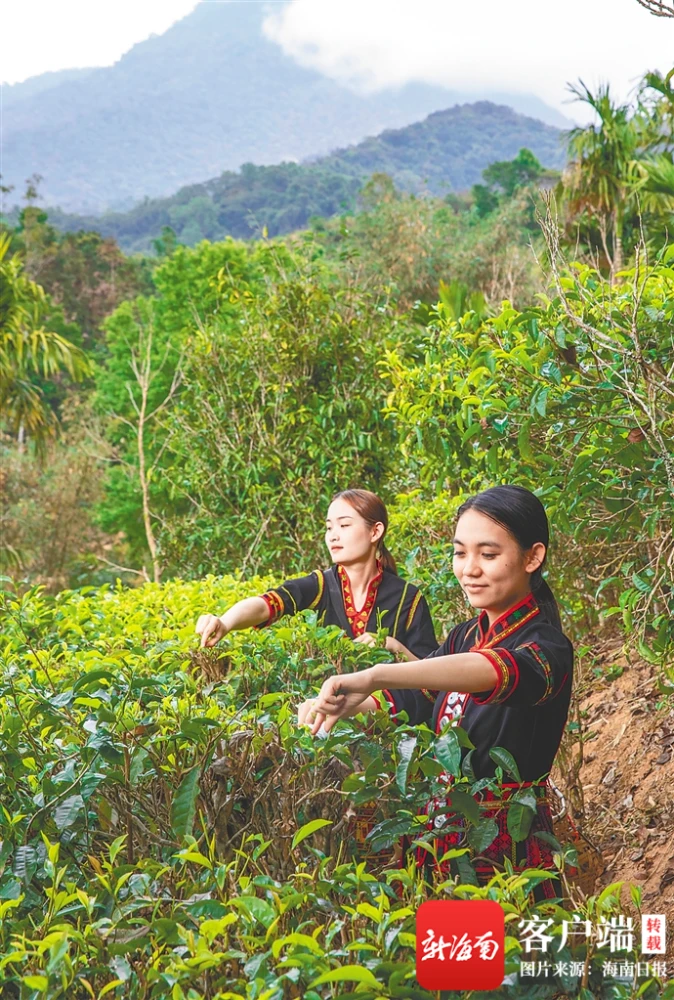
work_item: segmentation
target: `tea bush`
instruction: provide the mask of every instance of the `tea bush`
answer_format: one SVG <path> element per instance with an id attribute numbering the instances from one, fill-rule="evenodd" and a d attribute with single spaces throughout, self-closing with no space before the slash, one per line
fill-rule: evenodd
<path id="1" fill-rule="evenodd" d="M 425 727 L 394 726 L 382 712 L 372 721 L 343 722 L 327 740 L 315 740 L 295 724 L 295 705 L 316 689 L 329 664 L 346 671 L 388 656 L 384 650 L 356 646 L 309 613 L 265 630 L 237 633 L 213 650 L 198 650 L 193 630 L 197 609 L 220 607 L 265 588 L 269 580 L 208 577 L 205 581 L 150 584 L 133 591 L 118 587 L 85 588 L 48 598 L 37 588 L 17 597 L 8 584 L 4 594 L 1 658 L 0 741 L 3 787 L 0 862 L 0 977 L 3 998 L 170 998 L 174 1000 L 279 1000 L 286 997 L 431 997 L 416 984 L 414 973 L 414 914 L 428 894 L 498 899 L 507 913 L 507 971 L 517 971 L 521 949 L 516 924 L 536 912 L 527 893 L 544 874 L 535 872 L 497 874 L 488 888 L 475 886 L 467 848 L 453 851 L 456 876 L 429 886 L 412 866 L 386 869 L 365 862 L 349 836 L 349 813 L 376 801 L 373 849 L 396 842 L 402 833 L 424 838 L 427 819 L 419 814 L 430 795 L 444 791 L 443 771 L 456 775 L 452 806 L 467 818 L 471 851 L 490 839 L 490 831 L 478 817 L 472 794 L 477 786 L 460 773 L 461 744 L 468 738 L 458 729 L 436 738 Z M 560 989 L 589 998 L 601 980 L 601 953 L 591 944 L 581 950 L 585 980 L 504 987 L 504 995 L 558 996 Z M 587 901 L 586 912 L 607 916 L 620 909 L 620 883 Z M 613 997 L 631 997 L 631 987 L 603 978 Z M 559 905 L 545 904 L 557 923 L 571 915 Z M 563 887 L 571 854 L 559 851 Z M 653 981 L 641 995 L 657 996 L 661 985 Z M 560 962 L 572 955 L 567 946 L 556 956 Z M 638 912 L 640 895 L 632 889 L 632 902 Z"/>
<path id="2" fill-rule="evenodd" d="M 432 575 L 435 567 L 447 566 L 452 517 L 463 496 L 499 482 L 518 483 L 536 491 L 545 504 L 553 529 L 552 564 L 563 584 L 559 590 L 578 622 L 592 609 L 618 615 L 630 642 L 638 643 L 642 657 L 660 663 L 672 682 L 674 589 L 672 521 L 674 517 L 674 371 L 671 363 L 674 340 L 674 247 L 666 248 L 652 264 L 639 260 L 610 283 L 589 265 L 562 266 L 554 222 L 545 220 L 553 274 L 551 294 L 522 312 L 506 302 L 498 315 L 486 318 L 472 311 L 457 319 L 443 302 L 424 334 L 422 362 L 412 364 L 397 351 L 388 351 L 382 366 L 392 386 L 387 406 L 399 432 L 405 477 L 413 479 L 418 490 L 401 498 L 394 520 L 421 553 L 419 572 Z M 555 546 L 564 551 L 564 561 L 555 560 Z"/>

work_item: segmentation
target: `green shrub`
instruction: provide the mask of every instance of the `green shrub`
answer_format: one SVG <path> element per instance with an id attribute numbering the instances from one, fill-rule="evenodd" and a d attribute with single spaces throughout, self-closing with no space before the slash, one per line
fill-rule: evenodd
<path id="1" fill-rule="evenodd" d="M 195 609 L 218 606 L 264 588 L 266 580 L 208 579 L 198 582 L 67 591 L 50 601 L 36 589 L 19 598 L 5 591 L 0 684 L 0 757 L 3 783 L 0 895 L 0 980 L 3 997 L 25 1000 L 96 997 L 174 1000 L 307 997 L 341 996 L 431 998 L 414 979 L 414 913 L 428 894 L 498 899 L 507 914 L 507 970 L 517 970 L 521 950 L 516 923 L 533 912 L 526 894 L 542 875 L 501 873 L 485 888 L 474 887 L 464 851 L 456 851 L 462 875 L 429 887 L 412 867 L 371 873 L 353 852 L 345 835 L 335 835 L 347 805 L 380 800 L 380 818 L 373 846 L 425 828 L 415 818 L 445 769 L 457 770 L 458 732 L 437 739 L 425 728 L 396 727 L 382 714 L 366 728 L 357 720 L 342 724 L 327 741 L 316 741 L 294 724 L 294 704 L 315 688 L 330 663 L 348 671 L 387 653 L 356 646 L 308 615 L 268 630 L 236 634 L 224 649 L 195 650 Z M 619 911 L 619 883 L 588 900 L 583 912 L 596 921 Z M 597 988 L 601 978 L 602 954 L 590 950 L 587 986 Z M 222 844 L 213 805 L 228 809 L 229 843 Z M 553 906 L 556 935 L 570 914 Z M 236 780 L 218 800 L 212 782 Z M 581 989 L 577 978 L 554 985 L 572 993 Z M 215 758 L 229 760 L 231 772 L 211 767 Z M 624 987 L 614 981 L 612 996 L 628 998 Z M 244 799 L 253 789 L 264 808 Z M 654 982 L 643 995 L 654 998 L 659 989 Z M 640 907 L 639 890 L 632 890 L 633 906 Z M 472 823 L 473 839 L 485 832 Z M 585 945 L 572 956 L 582 962 Z"/>

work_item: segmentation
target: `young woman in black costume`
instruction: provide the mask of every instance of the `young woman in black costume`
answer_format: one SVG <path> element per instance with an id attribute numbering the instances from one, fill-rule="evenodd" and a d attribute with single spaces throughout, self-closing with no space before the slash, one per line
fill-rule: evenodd
<path id="1" fill-rule="evenodd" d="M 380 664 L 354 674 L 334 676 L 326 680 L 317 699 L 303 715 L 315 734 L 322 725 L 328 732 L 338 719 L 370 710 L 373 693 L 379 691 L 394 716 L 404 710 L 411 724 L 426 722 L 439 733 L 445 725 L 461 724 L 475 746 L 470 763 L 475 778 L 494 778 L 496 766 L 488 751 L 499 746 L 511 752 L 523 781 L 505 785 L 497 795 L 485 790 L 478 794 L 483 815 L 497 820 L 498 833 L 491 845 L 473 862 L 479 881 L 486 882 L 508 857 L 516 870 L 553 867 L 552 847 L 536 833 L 552 831 L 547 779 L 566 725 L 572 684 L 573 649 L 563 632 L 555 599 L 541 575 L 549 542 L 549 530 L 544 508 L 534 494 L 518 486 L 498 486 L 476 495 L 459 508 L 454 545 L 453 570 L 477 616 L 454 627 L 441 647 L 419 663 Z M 525 841 L 513 842 L 506 826 L 508 799 L 520 787 L 531 787 L 538 807 Z M 438 858 L 448 849 L 464 843 L 461 829 L 438 839 Z M 537 898 L 556 896 L 553 882 L 547 879 L 537 890 Z M 419 850 L 416 859 L 421 865 L 429 859 Z M 429 802 L 429 812 L 439 804 Z"/>
<path id="2" fill-rule="evenodd" d="M 388 516 L 385 504 L 374 494 L 366 490 L 350 489 L 337 494 L 333 499 L 327 512 L 325 540 L 334 564 L 326 570 L 317 570 L 306 576 L 289 580 L 260 596 L 243 599 L 232 606 L 221 616 L 207 614 L 199 617 L 195 631 L 201 635 L 201 646 L 212 647 L 232 630 L 270 625 L 281 617 L 307 609 L 315 609 L 325 624 L 338 624 L 349 637 L 360 643 L 372 644 L 379 626 L 388 629 L 386 648 L 409 660 L 422 659 L 438 647 L 427 602 L 417 587 L 398 576 L 395 563 L 385 544 Z"/>

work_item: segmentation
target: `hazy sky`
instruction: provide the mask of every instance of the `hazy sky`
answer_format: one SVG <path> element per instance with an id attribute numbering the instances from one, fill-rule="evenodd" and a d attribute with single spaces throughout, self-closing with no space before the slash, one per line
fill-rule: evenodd
<path id="1" fill-rule="evenodd" d="M 619 97 L 625 97 L 646 69 L 667 70 L 674 62 L 674 20 L 653 17 L 634 0 L 374 0 L 302 0 L 271 2 L 260 0 L 269 12 L 265 32 L 299 60 L 338 79 L 372 88 L 419 79 L 465 90 L 495 87 L 503 90 L 533 92 L 572 117 L 577 113 L 567 102 L 566 82 L 582 78 L 590 85 L 609 80 Z M 196 7 L 195 0 L 33 0 L 29 3 L 12 0 L 3 14 L 3 39 L 0 50 L 0 78 L 13 83 L 47 70 L 111 64 L 136 42 L 163 30 Z M 205 2 L 232 2 L 228 0 L 201 0 Z"/>

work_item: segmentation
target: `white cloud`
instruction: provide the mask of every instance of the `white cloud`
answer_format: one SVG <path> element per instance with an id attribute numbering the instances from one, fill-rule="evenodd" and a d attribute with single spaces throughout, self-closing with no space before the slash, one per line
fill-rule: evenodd
<path id="1" fill-rule="evenodd" d="M 103 0 L 9 0 L 3 11 L 0 51 L 0 78 L 7 83 L 20 82 L 29 77 L 53 70 L 111 65 L 135 44 L 153 33 L 163 33 L 177 20 L 190 12 L 196 6 L 197 0 L 118 0 L 114 3 Z"/>
<path id="2" fill-rule="evenodd" d="M 653 17 L 634 0 L 414 0 L 296 0 L 291 4 L 271 11 L 265 25 L 266 34 L 297 60 L 343 82 L 366 89 L 377 89 L 417 80 L 475 93 L 490 88 L 519 93 L 534 93 L 567 114 L 576 112 L 567 103 L 566 84 L 582 78 L 592 87 L 607 80 L 623 100 L 648 68 L 668 69 L 674 60 L 674 22 Z"/>
<path id="3" fill-rule="evenodd" d="M 578 117 L 580 109 L 568 103 L 567 83 L 583 78 L 591 88 L 604 81 L 610 82 L 617 95 L 624 99 L 647 69 L 667 70 L 674 60 L 674 21 L 653 17 L 634 0 L 361 0 L 233 0 L 262 3 L 269 12 L 264 31 L 297 60 L 351 86 L 373 90 L 418 80 L 478 95 L 486 90 L 536 94 L 569 116 Z M 0 75 L 10 83 L 50 70 L 111 64 L 136 43 L 154 33 L 161 33 L 196 6 L 195 0 L 43 0 L 11 0 L 3 14 Z"/>

